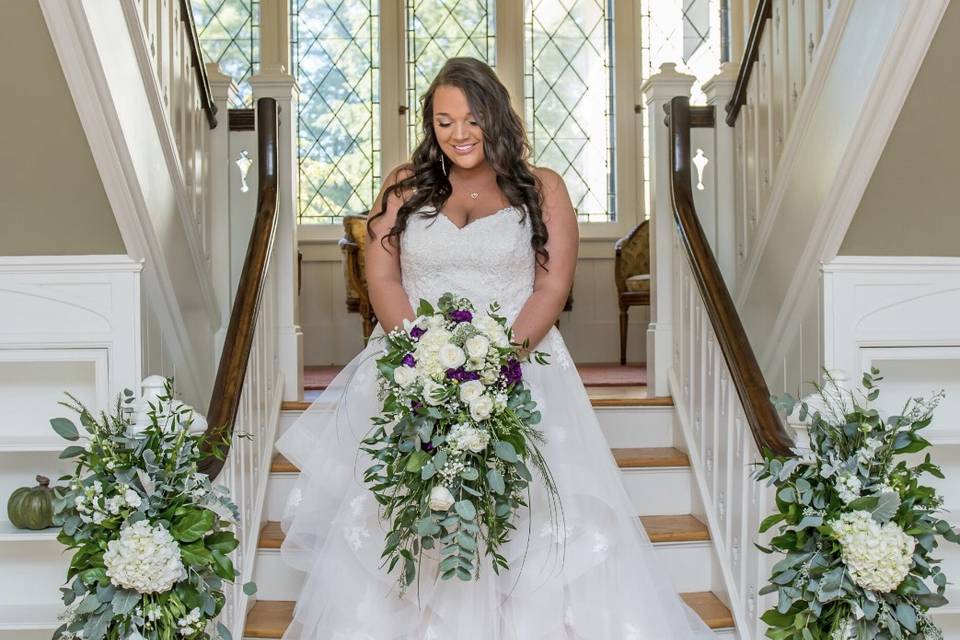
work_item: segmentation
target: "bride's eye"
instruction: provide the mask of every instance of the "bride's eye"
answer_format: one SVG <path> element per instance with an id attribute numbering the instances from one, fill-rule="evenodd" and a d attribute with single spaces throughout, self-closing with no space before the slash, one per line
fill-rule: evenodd
<path id="1" fill-rule="evenodd" d="M 442 122 L 438 121 L 437 124 L 439 127 L 444 128 L 448 127 L 453 123 L 446 122 Z"/>

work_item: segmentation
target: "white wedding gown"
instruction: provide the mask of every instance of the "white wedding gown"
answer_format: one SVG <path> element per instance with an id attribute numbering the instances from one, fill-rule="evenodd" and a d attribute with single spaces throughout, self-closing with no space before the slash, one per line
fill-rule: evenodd
<path id="1" fill-rule="evenodd" d="M 435 557 L 423 556 L 418 581 L 400 598 L 395 576 L 379 566 L 386 525 L 379 520 L 377 504 L 361 480 L 370 460 L 357 447 L 379 407 L 374 363 L 382 346 L 375 338 L 336 378 L 317 400 L 276 442 L 277 449 L 302 470 L 281 523 L 286 535 L 281 551 L 285 562 L 307 573 L 285 640 L 645 640 L 712 638 L 710 630 L 681 602 L 639 522 L 573 362 L 556 327 L 537 348 L 550 354 L 549 366 L 524 365 L 524 377 L 542 411 L 541 427 L 547 439 L 543 451 L 558 485 L 567 526 L 561 531 L 551 525 L 542 485 L 536 475 L 529 510 L 520 510 L 514 537 L 504 550 L 512 569 L 497 576 L 484 556 L 478 581 L 437 579 Z M 458 229 L 447 217 L 412 216 L 401 240 L 402 283 L 415 307 L 420 298 L 434 301 L 447 291 L 470 298 L 480 311 L 496 300 L 511 323 L 533 289 L 535 258 L 530 242 L 530 228 L 515 208 L 507 208 Z"/>

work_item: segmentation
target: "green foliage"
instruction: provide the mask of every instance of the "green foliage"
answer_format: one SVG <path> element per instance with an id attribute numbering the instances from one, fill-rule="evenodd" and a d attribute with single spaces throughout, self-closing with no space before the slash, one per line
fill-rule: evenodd
<path id="1" fill-rule="evenodd" d="M 363 477 L 381 508 L 382 518 L 390 524 L 381 559 L 388 572 L 396 572 L 401 591 L 417 580 L 419 563 L 424 550 L 438 554 L 441 579 L 472 580 L 480 575 L 479 552 L 489 557 L 495 573 L 509 566 L 500 551 L 515 529 L 513 521 L 518 509 L 528 506 L 532 465 L 545 480 L 553 524 L 563 517 L 557 489 L 539 447 L 544 435 L 533 427 L 541 417 L 528 389 L 505 373 L 508 363 L 518 366 L 526 350 L 510 343 L 510 331 L 495 305 L 482 321 L 494 320 L 505 344 L 487 341 L 486 354 L 476 362 L 474 381 L 487 374 L 482 393 L 490 397 L 500 396 L 500 403 L 484 418 L 473 417 L 468 401 L 460 399 L 461 383 L 448 372 L 417 372 L 415 381 L 404 386 L 397 382 L 397 369 L 410 366 L 421 338 L 399 329 L 385 336 L 384 350 L 377 362 L 383 407 L 360 446 L 372 461 Z M 418 306 L 418 328 L 442 325 L 448 343 L 465 350 L 467 341 L 482 333 L 471 320 L 455 320 L 468 311 L 473 319 L 477 314 L 469 301 L 446 293 L 434 305 L 422 299 Z M 483 434 L 483 444 L 471 447 L 460 446 L 449 439 L 455 428 Z M 426 398 L 425 386 L 436 386 L 436 391 Z M 434 491 L 449 492 L 434 499 Z"/>
<path id="2" fill-rule="evenodd" d="M 95 416 L 72 396 L 61 404 L 78 414 L 85 442 L 66 448 L 61 457 L 75 460 L 75 472 L 60 479 L 53 502 L 54 524 L 61 528 L 57 539 L 72 551 L 66 584 L 61 590 L 63 603 L 68 607 L 64 623 L 54 632 L 54 640 L 72 638 L 81 630 L 85 640 L 118 640 L 122 638 L 207 640 L 230 638 L 222 624 L 211 635 L 206 623 L 218 615 L 224 604 L 223 582 L 233 580 L 238 573 L 228 555 L 239 545 L 232 528 L 240 516 L 225 487 L 212 485 L 208 476 L 197 471 L 203 455 L 205 436 L 189 434 L 193 411 L 173 399 L 171 380 L 162 395 L 149 401 L 142 415 L 132 415 L 136 406 L 132 392 L 125 391 L 111 415 Z M 186 574 L 166 592 L 138 593 L 113 582 L 103 557 L 111 542 L 118 539 L 123 527 L 144 520 L 167 529 L 178 545 Z M 82 433 L 69 419 L 51 419 L 51 427 L 66 440 L 79 441 Z M 180 621 L 193 615 L 196 622 L 182 633 Z M 248 595 L 256 591 L 250 582 L 243 588 Z"/>
<path id="3" fill-rule="evenodd" d="M 883 419 L 871 405 L 879 396 L 880 371 L 873 369 L 862 378 L 863 392 L 844 392 L 827 373 L 825 386 L 818 387 L 815 406 L 800 402 L 799 416 L 809 424 L 809 449 L 797 449 L 792 457 L 765 456 L 755 477 L 775 488 L 776 512 L 763 519 L 758 533 L 776 530 L 767 547 L 757 546 L 761 551 L 782 555 L 761 594 L 777 594 L 777 604 L 762 615 L 769 638 L 776 640 L 928 639 L 942 637 L 928 615 L 928 609 L 946 604 L 944 593 L 947 580 L 933 554 L 941 539 L 960 543 L 960 538 L 948 522 L 939 517 L 943 501 L 932 488 L 920 484 L 925 473 L 942 479 L 943 475 L 927 453 L 922 462 L 912 465 L 902 456 L 921 452 L 930 445 L 918 433 L 931 423 L 933 411 L 943 396 L 942 391 L 928 400 L 912 397 L 898 415 Z M 861 586 L 859 568 L 848 565 L 838 529 L 842 514 L 858 514 L 875 527 L 894 527 L 916 540 L 908 572 L 896 588 L 882 591 Z M 786 396 L 772 400 L 781 412 L 794 411 L 798 401 Z"/>

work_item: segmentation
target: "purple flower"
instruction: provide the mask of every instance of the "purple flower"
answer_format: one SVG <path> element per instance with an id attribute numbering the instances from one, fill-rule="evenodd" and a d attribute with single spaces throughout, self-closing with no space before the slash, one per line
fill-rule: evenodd
<path id="1" fill-rule="evenodd" d="M 414 367 L 416 364 L 416 360 L 412 354 L 406 354 L 402 360 L 402 364 L 408 367 Z"/>
<path id="2" fill-rule="evenodd" d="M 522 371 L 520 363 L 516 358 L 510 358 L 505 365 L 501 366 L 501 374 L 509 386 L 519 383 L 522 379 Z"/>
<path id="3" fill-rule="evenodd" d="M 422 450 L 427 451 L 432 451 L 434 448 L 431 442 L 429 441 L 424 441 L 426 442 L 422 442 L 421 446 Z"/>
<path id="4" fill-rule="evenodd" d="M 467 322 L 471 321 L 473 317 L 472 313 L 468 310 L 464 309 L 454 309 L 448 313 L 449 319 L 457 323 Z"/>
<path id="5" fill-rule="evenodd" d="M 409 332 L 412 339 L 417 340 L 427 331 L 417 326 L 413 326 Z"/>
<path id="6" fill-rule="evenodd" d="M 423 407 L 423 404 L 417 400 L 413 400 L 411 403 L 411 409 L 415 411 Z"/>
<path id="7" fill-rule="evenodd" d="M 480 379 L 478 372 L 466 371 L 462 366 L 457 368 L 451 368 L 446 370 L 446 377 L 460 382 L 463 382 Z"/>

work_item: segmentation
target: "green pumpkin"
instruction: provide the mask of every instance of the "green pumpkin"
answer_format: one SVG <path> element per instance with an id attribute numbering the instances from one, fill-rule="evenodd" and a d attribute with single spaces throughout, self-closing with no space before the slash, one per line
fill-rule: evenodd
<path id="1" fill-rule="evenodd" d="M 22 529 L 40 530 L 53 526 L 52 518 L 53 514 L 53 490 L 49 485 L 49 479 L 39 475 L 35 478 L 40 485 L 35 487 L 23 487 L 14 491 L 9 499 L 7 507 L 9 521 L 16 527 Z"/>

